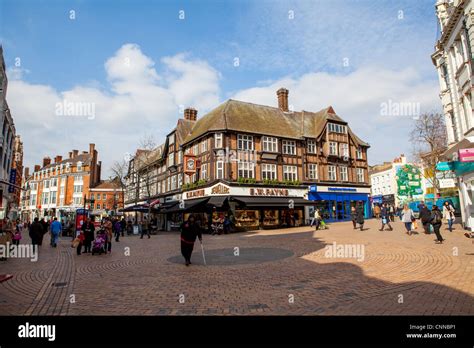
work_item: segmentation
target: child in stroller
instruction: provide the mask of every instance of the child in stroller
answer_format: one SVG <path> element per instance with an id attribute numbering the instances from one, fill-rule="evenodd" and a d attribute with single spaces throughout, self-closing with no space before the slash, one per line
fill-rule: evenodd
<path id="1" fill-rule="evenodd" d="M 96 253 L 103 254 L 101 253 L 106 253 L 106 249 L 105 248 L 107 236 L 106 235 L 105 230 L 101 229 L 102 230 L 99 230 L 96 237 L 94 241 L 93 240 L 92 255 Z"/>

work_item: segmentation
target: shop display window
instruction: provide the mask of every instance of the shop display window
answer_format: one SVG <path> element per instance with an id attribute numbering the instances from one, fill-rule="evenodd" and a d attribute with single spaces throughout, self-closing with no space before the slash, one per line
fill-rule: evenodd
<path id="1" fill-rule="evenodd" d="M 263 213 L 263 225 L 266 226 L 278 226 L 279 224 L 279 211 L 277 210 L 264 210 Z"/>
<path id="2" fill-rule="evenodd" d="M 239 227 L 250 227 L 259 226 L 259 211 L 257 210 L 236 210 L 236 226 Z"/>

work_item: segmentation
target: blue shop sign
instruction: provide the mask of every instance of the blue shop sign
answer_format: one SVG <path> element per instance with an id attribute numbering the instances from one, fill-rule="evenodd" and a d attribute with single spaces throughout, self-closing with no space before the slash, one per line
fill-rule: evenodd
<path id="1" fill-rule="evenodd" d="M 11 169 L 10 174 L 9 182 L 12 184 L 15 184 L 16 182 L 16 175 L 17 173 L 15 168 Z M 9 185 L 8 190 L 9 193 L 14 193 L 15 191 L 15 187 L 13 185 Z"/>
<path id="2" fill-rule="evenodd" d="M 449 171 L 454 170 L 454 162 L 438 162 L 436 166 L 436 170 L 441 171 Z"/>
<path id="3" fill-rule="evenodd" d="M 357 189 L 355 188 L 346 188 L 334 187 L 330 187 L 329 186 L 328 191 L 345 192 L 357 192 Z"/>

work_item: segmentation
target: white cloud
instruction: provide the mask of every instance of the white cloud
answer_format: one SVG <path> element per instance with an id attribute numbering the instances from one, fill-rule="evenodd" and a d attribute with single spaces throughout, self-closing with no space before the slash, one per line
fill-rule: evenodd
<path id="1" fill-rule="evenodd" d="M 138 145 L 140 139 L 145 133 L 154 135 L 157 141 L 163 141 L 165 136 L 175 125 L 178 118 L 180 105 L 197 107 L 201 115 L 219 102 L 219 73 L 204 62 L 180 54 L 176 56 L 163 58 L 159 67 L 166 76 L 166 80 L 157 72 L 154 61 L 143 53 L 137 44 L 125 44 L 111 57 L 104 64 L 109 86 L 105 87 L 96 85 L 78 85 L 68 90 L 58 91 L 50 86 L 30 83 L 22 80 L 22 75 L 16 74 L 10 76 L 7 99 L 15 121 L 17 133 L 21 135 L 24 142 L 25 164 L 31 166 L 40 162 L 44 155 L 53 157 L 57 154 L 66 155 L 71 149 L 88 150 L 88 142 L 94 142 L 104 165 L 104 178 L 115 160 L 119 160 L 128 152 L 133 152 Z M 56 114 L 56 104 L 66 101 L 72 103 L 85 103 L 94 109 L 94 117 L 85 116 L 61 116 Z"/>
<path id="2" fill-rule="evenodd" d="M 369 162 L 372 164 L 392 159 L 401 153 L 410 154 L 411 146 L 408 136 L 413 123 L 413 117 L 405 116 L 382 116 L 381 111 L 382 103 L 394 102 L 399 103 L 406 102 L 419 103 L 421 112 L 441 109 L 438 94 L 439 89 L 437 81 L 423 81 L 415 70 L 410 68 L 399 71 L 395 71 L 376 68 L 364 68 L 347 75 L 334 75 L 326 73 L 307 73 L 296 79 L 292 78 L 283 78 L 265 86 L 246 89 L 236 92 L 232 98 L 256 103 L 277 106 L 277 100 L 276 91 L 282 87 L 289 89 L 289 104 L 296 110 L 317 111 L 332 105 L 338 115 L 347 121 L 357 135 L 372 145 L 369 151 Z"/>

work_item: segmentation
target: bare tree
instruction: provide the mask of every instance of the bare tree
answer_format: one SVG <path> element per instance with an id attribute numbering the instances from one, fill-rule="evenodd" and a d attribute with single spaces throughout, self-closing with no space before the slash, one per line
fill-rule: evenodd
<path id="1" fill-rule="evenodd" d="M 122 199 L 124 199 L 125 195 L 126 183 L 126 177 L 128 173 L 128 167 L 129 163 L 124 159 L 120 160 L 122 161 L 115 161 L 111 169 L 113 175 L 110 179 L 115 180 L 119 183 L 122 195 Z M 116 206 L 121 202 L 114 202 L 114 206 Z M 122 204 L 124 203 L 123 201 Z"/>
<path id="2" fill-rule="evenodd" d="M 436 166 L 447 147 L 447 138 L 445 121 L 443 114 L 432 112 L 422 114 L 415 122 L 412 130 L 410 134 L 410 138 L 414 148 L 414 156 L 416 160 L 422 163 L 425 169 L 420 172 L 426 180 L 434 187 L 436 193 L 440 191 L 439 181 L 436 176 Z"/>

